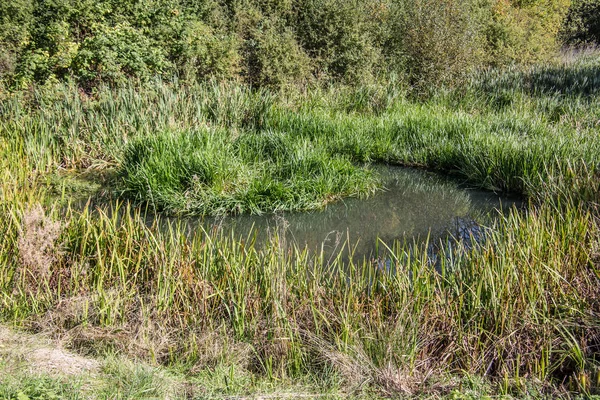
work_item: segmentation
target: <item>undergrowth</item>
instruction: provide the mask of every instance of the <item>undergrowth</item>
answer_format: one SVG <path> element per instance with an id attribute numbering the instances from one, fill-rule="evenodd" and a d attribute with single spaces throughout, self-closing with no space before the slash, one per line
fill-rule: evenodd
<path id="1" fill-rule="evenodd" d="M 562 79 L 578 66 L 563 65 L 520 71 L 521 79 L 489 71 L 465 88 L 445 92 L 419 103 L 398 94 L 388 103 L 379 99 L 392 91 L 372 91 L 349 107 L 350 88 L 333 88 L 311 94 L 254 96 L 249 89 L 212 84 L 182 89 L 164 81 L 139 90 L 102 91 L 90 98 L 65 85 L 19 93 L 3 99 L 0 120 L 0 316 L 1 320 L 60 337 L 66 345 L 92 356 L 114 351 L 200 376 L 218 368 L 234 368 L 236 375 L 272 380 L 325 376 L 337 381 L 350 394 L 367 387 L 384 396 L 424 394 L 449 395 L 462 391 L 465 377 L 481 378 L 494 394 L 563 396 L 598 393 L 600 250 L 598 128 L 600 109 L 593 79 Z M 148 222 L 139 201 L 175 213 L 261 212 L 276 209 L 306 209 L 321 206 L 337 196 L 371 193 L 377 178 L 367 165 L 380 162 L 421 166 L 454 173 L 481 187 L 519 193 L 529 198 L 528 210 L 506 210 L 479 245 L 448 248 L 434 266 L 425 245 L 388 244 L 392 269 L 382 269 L 367 260 L 330 256 L 284 245 L 276 235 L 268 244 L 257 245 L 251 236 L 241 241 L 226 231 L 188 231 L 179 223 Z M 55 183 L 47 176 L 75 167 L 114 172 L 108 191 L 126 198 L 83 206 L 58 206 Z M 215 111 L 217 95 L 242 107 Z M 598 77 L 598 61 L 587 61 L 586 67 Z"/>

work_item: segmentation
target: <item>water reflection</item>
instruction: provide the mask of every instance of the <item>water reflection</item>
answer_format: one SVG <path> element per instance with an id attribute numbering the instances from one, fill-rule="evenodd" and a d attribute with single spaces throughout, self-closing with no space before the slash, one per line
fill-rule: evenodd
<path id="1" fill-rule="evenodd" d="M 386 243 L 391 243 L 395 240 L 421 240 L 429 236 L 432 240 L 448 235 L 461 236 L 470 240 L 473 235 L 481 235 L 480 223 L 487 223 L 498 208 L 507 208 L 520 202 L 515 199 L 497 197 L 494 193 L 468 189 L 449 179 L 426 171 L 396 167 L 377 167 L 386 184 L 386 190 L 366 200 L 352 198 L 332 204 L 322 211 L 298 213 L 280 213 L 257 216 L 247 215 L 232 217 L 189 219 L 185 221 L 190 234 L 201 228 L 207 230 L 220 229 L 233 233 L 238 238 L 247 238 L 250 233 L 255 234 L 259 245 L 267 240 L 276 232 L 284 236 L 286 242 L 301 248 L 307 247 L 312 250 L 323 248 L 326 254 L 338 251 L 340 244 L 347 239 L 356 244 L 353 255 L 371 257 L 380 239 Z"/>

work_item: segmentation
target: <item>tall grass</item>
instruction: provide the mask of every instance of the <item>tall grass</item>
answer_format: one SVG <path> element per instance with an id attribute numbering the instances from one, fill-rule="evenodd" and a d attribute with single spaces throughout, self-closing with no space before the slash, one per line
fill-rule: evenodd
<path id="1" fill-rule="evenodd" d="M 123 193 L 135 199 L 148 202 L 162 210 L 177 213 L 219 214 L 248 212 L 259 213 L 265 210 L 303 210 L 323 207 L 327 203 L 344 195 L 364 195 L 372 193 L 377 186 L 377 180 L 369 170 L 355 166 L 345 157 L 330 153 L 310 140 L 292 141 L 284 134 L 277 132 L 245 132 L 235 139 L 228 131 L 207 129 L 174 133 L 167 132 L 134 140 L 126 150 L 121 170 Z"/>
<path id="2" fill-rule="evenodd" d="M 99 92 L 96 98 L 83 97 L 68 88 L 18 94 L 1 102 L 0 145 L 0 319 L 62 336 L 64 343 L 92 354 L 116 350 L 155 362 L 181 366 L 191 373 L 230 364 L 250 374 L 276 379 L 336 374 L 350 391 L 366 385 L 387 395 L 453 389 L 452 376 L 478 376 L 492 383 L 495 393 L 526 394 L 534 386 L 548 394 L 571 390 L 586 394 L 598 392 L 600 239 L 597 126 L 598 100 L 594 95 L 533 95 L 523 88 L 509 89 L 510 107 L 473 85 L 457 93 L 443 93 L 423 104 L 399 96 L 382 112 L 358 105 L 350 110 L 333 89 L 322 97 L 274 95 L 266 102 L 239 88 L 229 89 L 248 99 L 241 111 L 208 113 L 205 106 L 220 95 L 221 86 L 178 89 L 160 82 L 148 89 Z M 349 194 L 374 187 L 362 162 L 384 162 L 423 166 L 456 173 L 479 186 L 527 194 L 532 201 L 527 211 L 507 210 L 479 245 L 441 248 L 440 265 L 432 265 L 426 244 L 413 246 L 387 242 L 392 268 L 382 269 L 368 260 L 333 257 L 286 245 L 277 234 L 265 245 L 257 245 L 252 236 L 240 240 L 229 232 L 200 230 L 192 234 L 176 222 L 148 224 L 142 209 L 123 201 L 88 207 L 61 206 L 51 191 L 61 193 L 46 177 L 59 169 L 92 166 L 120 172 L 113 189 L 168 210 L 205 213 L 264 210 L 285 207 L 310 208 L 332 194 Z M 281 188 L 276 197 L 245 197 L 257 183 Z M 34 258 L 30 250 L 44 238 L 46 244 Z M 47 103 L 52 94 L 57 106 Z M 353 248 L 349 239 L 342 245 Z"/>
<path id="3" fill-rule="evenodd" d="M 31 209 L 18 199 L 3 202 L 3 271 L 0 282 L 3 319 L 61 335 L 71 345 L 91 353 L 114 349 L 159 362 L 192 365 L 196 370 L 229 361 L 262 375 L 297 377 L 331 368 L 350 383 L 368 383 L 384 391 L 416 391 L 427 387 L 426 377 L 459 372 L 496 378 L 519 391 L 519 376 L 559 383 L 568 378 L 582 390 L 592 389 L 581 377 L 593 375 L 598 347 L 598 221 L 593 209 L 562 199 L 563 204 L 546 203 L 523 214 L 514 209 L 501 220 L 484 243 L 472 249 L 459 249 L 440 257 L 442 264 L 437 271 L 429 261 L 426 246 L 408 248 L 396 243 L 391 250 L 392 269 L 382 270 L 369 262 L 356 260 L 344 265 L 342 257 L 327 259 L 300 249 L 280 246 L 277 236 L 266 246 L 257 248 L 251 237 L 241 242 L 225 232 L 197 232 L 190 238 L 183 227 L 171 224 L 169 229 L 147 226 L 141 212 L 122 205 L 117 209 L 50 211 L 34 223 L 48 227 L 55 220 L 62 220 L 63 232 L 46 254 L 53 257 L 48 273 L 41 274 L 34 264 L 23 264 L 23 239 L 32 228 L 26 221 Z M 4 180 L 2 193 L 11 193 L 11 183 Z"/>
<path id="4" fill-rule="evenodd" d="M 564 170 L 569 162 L 581 162 L 593 170 L 599 165 L 600 141 L 597 134 L 600 105 L 595 92 L 600 74 L 597 61 L 590 59 L 520 71 L 482 73 L 465 88 L 443 92 L 425 102 L 414 102 L 393 88 L 356 90 L 334 88 L 305 93 L 272 94 L 233 84 L 206 83 L 187 88 L 159 80 L 148 86 L 123 88 L 114 92 L 105 87 L 91 98 L 66 85 L 13 94 L 3 100 L 0 133 L 5 138 L 24 138 L 22 145 L 37 171 L 88 167 L 120 171 L 121 180 L 114 181 L 114 191 L 171 212 L 207 214 L 319 208 L 332 199 L 348 195 L 368 195 L 378 186 L 377 177 L 366 171 L 365 165 L 378 162 L 421 166 L 456 173 L 473 184 L 487 189 L 531 195 L 549 178 L 548 170 Z"/>

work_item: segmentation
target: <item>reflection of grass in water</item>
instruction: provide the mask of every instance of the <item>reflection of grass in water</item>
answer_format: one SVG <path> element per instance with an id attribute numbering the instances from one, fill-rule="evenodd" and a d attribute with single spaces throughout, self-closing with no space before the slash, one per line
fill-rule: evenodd
<path id="1" fill-rule="evenodd" d="M 89 198 L 95 196 L 99 196 L 101 190 L 104 186 L 101 182 L 108 180 L 104 175 L 89 173 L 85 174 L 75 171 L 64 172 L 58 172 L 50 175 L 46 178 L 51 194 L 64 201 L 70 200 L 75 201 L 85 201 Z"/>
<path id="2" fill-rule="evenodd" d="M 287 241 L 286 246 L 308 247 L 311 251 L 324 247 L 329 255 L 334 253 L 340 244 L 340 236 L 345 236 L 351 231 L 350 241 L 355 242 L 355 252 L 361 257 L 372 252 L 377 245 L 377 238 L 381 237 L 388 241 L 405 236 L 420 235 L 420 242 L 427 234 L 427 230 L 431 229 L 432 239 L 445 235 L 448 229 L 452 230 L 455 216 L 475 217 L 481 205 L 470 200 L 471 195 L 455 183 L 425 172 L 395 167 L 376 167 L 375 172 L 380 173 L 388 183 L 388 192 L 376 194 L 373 198 L 365 201 L 348 201 L 328 206 L 327 210 L 309 213 L 278 213 L 274 215 L 228 217 L 219 219 L 223 229 L 234 232 L 236 237 L 245 237 L 252 226 L 260 243 L 266 242 L 275 234 L 279 235 L 281 244 Z"/>
<path id="3" fill-rule="evenodd" d="M 429 173 L 417 174 L 413 172 L 402 174 L 396 174 L 394 177 L 394 185 L 403 189 L 404 194 L 409 194 L 417 196 L 424 199 L 431 198 L 431 195 L 436 196 L 434 198 L 447 202 L 449 200 L 455 205 L 460 207 L 461 211 L 466 212 L 471 208 L 471 199 L 468 193 L 465 189 L 461 188 L 455 183 Z"/>

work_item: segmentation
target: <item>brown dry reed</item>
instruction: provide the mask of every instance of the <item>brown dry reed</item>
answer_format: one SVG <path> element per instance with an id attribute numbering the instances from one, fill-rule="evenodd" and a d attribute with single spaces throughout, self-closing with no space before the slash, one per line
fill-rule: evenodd
<path id="1" fill-rule="evenodd" d="M 16 279 L 19 283 L 19 289 L 31 293 L 36 293 L 42 286 L 49 283 L 52 270 L 52 264 L 56 260 L 59 250 L 57 242 L 63 227 L 61 223 L 53 220 L 47 216 L 44 210 L 39 203 L 25 210 L 22 216 L 22 224 L 18 234 L 17 245 L 19 257 L 19 266 L 16 271 Z"/>

